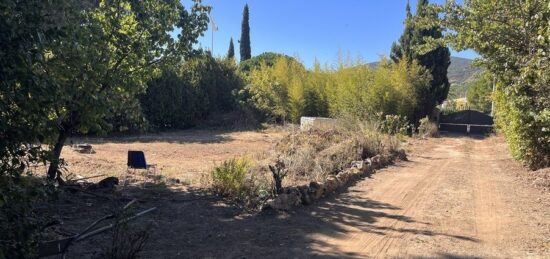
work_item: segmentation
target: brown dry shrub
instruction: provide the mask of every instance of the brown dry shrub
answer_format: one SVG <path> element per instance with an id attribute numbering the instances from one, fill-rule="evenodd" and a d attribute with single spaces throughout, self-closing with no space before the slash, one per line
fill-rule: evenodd
<path id="1" fill-rule="evenodd" d="M 285 185 L 294 185 L 306 183 L 310 181 L 324 181 L 327 176 L 336 173 L 349 165 L 351 161 L 364 159 L 379 154 L 393 154 L 399 150 L 400 141 L 396 137 L 378 133 L 367 123 L 349 122 L 344 122 L 339 124 L 340 126 L 330 130 L 313 130 L 302 132 L 296 130 L 281 140 L 276 147 L 274 152 L 277 158 L 283 158 L 286 162 L 290 172 L 285 180 Z"/>
<path id="2" fill-rule="evenodd" d="M 426 117 L 420 120 L 420 124 L 418 128 L 418 132 L 419 136 L 424 138 L 433 137 L 438 137 L 439 135 L 439 131 L 437 123 L 430 121 L 428 117 Z"/>

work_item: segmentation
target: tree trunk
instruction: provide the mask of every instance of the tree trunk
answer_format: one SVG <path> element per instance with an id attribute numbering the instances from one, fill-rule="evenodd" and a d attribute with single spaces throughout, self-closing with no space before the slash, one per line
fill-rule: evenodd
<path id="1" fill-rule="evenodd" d="M 62 130 L 60 130 L 58 138 L 56 142 L 52 151 L 52 155 L 49 168 L 48 171 L 48 179 L 54 181 L 52 180 L 56 180 L 59 177 L 57 173 L 59 168 L 60 157 L 63 147 L 64 144 L 69 135 L 68 131 Z"/>

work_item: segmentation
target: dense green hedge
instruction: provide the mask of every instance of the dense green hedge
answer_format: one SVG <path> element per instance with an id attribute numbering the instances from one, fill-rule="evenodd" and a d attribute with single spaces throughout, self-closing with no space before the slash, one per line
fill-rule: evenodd
<path id="1" fill-rule="evenodd" d="M 200 120 L 213 113 L 225 113 L 236 109 L 236 103 L 233 93 L 242 87 L 241 77 L 237 73 L 237 67 L 233 60 L 216 59 L 205 53 L 186 62 L 180 67 L 166 70 L 158 77 L 148 83 L 148 88 L 145 94 L 140 97 L 141 106 L 146 119 L 153 129 L 186 128 L 193 126 Z"/>

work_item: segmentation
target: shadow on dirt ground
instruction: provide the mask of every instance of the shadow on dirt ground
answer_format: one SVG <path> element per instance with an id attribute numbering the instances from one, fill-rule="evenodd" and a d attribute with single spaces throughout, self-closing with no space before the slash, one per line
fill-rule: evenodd
<path id="1" fill-rule="evenodd" d="M 69 140 L 75 143 L 108 144 L 107 143 L 121 144 L 126 143 L 149 143 L 162 142 L 176 144 L 185 144 L 196 143 L 201 144 L 224 143 L 234 139 L 229 135 L 237 131 L 221 130 L 183 130 L 181 131 L 176 131 L 153 133 L 129 135 L 123 135 L 112 137 L 74 137 Z"/>
<path id="2" fill-rule="evenodd" d="M 158 211 L 135 222 L 130 226 L 148 226 L 150 237 L 142 254 L 143 258 L 300 258 L 361 258 L 358 254 L 343 251 L 323 239 L 345 239 L 349 233 L 350 228 L 379 235 L 386 235 L 390 233 L 411 233 L 428 236 L 443 235 L 453 238 L 477 242 L 472 238 L 404 228 L 381 227 L 373 224 L 380 220 L 388 219 L 406 222 L 416 222 L 411 218 L 398 214 L 402 209 L 393 205 L 369 199 L 359 199 L 358 195 L 363 191 L 351 188 L 344 192 L 324 199 L 312 205 L 298 208 L 290 212 L 265 211 L 257 214 L 243 214 L 241 210 L 223 201 L 204 190 L 180 186 L 176 188 L 165 188 L 165 186 L 142 186 L 128 188 L 110 195 L 111 200 L 88 197 L 65 199 L 61 197 L 56 211 L 66 219 L 65 230 L 75 232 L 117 207 L 134 198 L 139 199 L 138 210 L 157 206 Z M 111 242 L 111 234 L 107 232 L 77 244 L 69 250 L 66 258 L 97 258 Z"/>

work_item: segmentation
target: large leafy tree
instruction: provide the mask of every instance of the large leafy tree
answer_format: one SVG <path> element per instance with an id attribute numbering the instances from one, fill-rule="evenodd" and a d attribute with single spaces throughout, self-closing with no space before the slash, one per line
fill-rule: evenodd
<path id="1" fill-rule="evenodd" d="M 430 87 L 426 88 L 418 97 L 419 104 L 414 119 L 416 120 L 430 114 L 436 106 L 444 101 L 447 97 L 450 86 L 447 76 L 447 70 L 450 64 L 450 50 L 446 47 L 440 46 L 424 53 L 418 53 L 417 46 L 424 45 L 428 40 L 442 38 L 442 28 L 436 24 L 429 26 L 421 27 L 414 24 L 413 19 L 437 19 L 437 14 L 429 10 L 428 5 L 428 0 L 418 0 L 416 13 L 413 17 L 410 11 L 410 7 L 408 3 L 406 8 L 407 14 L 405 25 L 405 29 L 398 42 L 392 45 L 391 59 L 397 62 L 403 57 L 410 61 L 415 60 L 430 71 L 432 78 L 430 82 Z"/>
<path id="2" fill-rule="evenodd" d="M 495 76 L 497 83 L 496 93 L 494 94 L 496 106 L 495 120 L 506 137 L 513 155 L 532 168 L 550 166 L 550 72 L 550 60 L 549 56 L 550 44 L 550 4 L 546 1 L 534 0 L 502 1 L 497 4 L 491 1 L 475 0 L 467 0 L 462 5 L 450 2 L 442 6 L 434 6 L 430 9 L 439 14 L 439 24 L 447 29 L 445 38 L 431 40 L 425 47 L 424 51 L 449 43 L 456 49 L 461 50 L 469 48 L 474 50 L 481 56 L 480 63 Z M 423 19 L 417 24 L 427 27 L 434 23 L 434 19 Z"/>
<path id="3" fill-rule="evenodd" d="M 243 12 L 242 22 L 241 29 L 241 37 L 239 42 L 240 44 L 240 60 L 243 61 L 247 60 L 251 58 L 250 32 L 249 19 L 249 9 L 248 4 L 245 4 L 245 6 Z"/>
<path id="4" fill-rule="evenodd" d="M 51 94 L 48 88 L 48 79 L 33 70 L 35 65 L 44 61 L 43 44 L 62 37 L 63 31 L 58 27 L 59 17 L 44 14 L 59 13 L 68 7 L 65 1 L 55 1 L 29 0 L 27 1 L 0 1 L 0 66 L 0 258 L 36 258 L 35 248 L 37 243 L 40 218 L 32 209 L 33 204 L 44 197 L 44 189 L 35 186 L 26 176 L 29 164 L 44 161 L 46 155 L 39 147 L 31 144 L 44 140 L 52 131 L 47 129 L 48 113 L 44 105 L 51 102 Z"/>
<path id="5" fill-rule="evenodd" d="M 43 125 L 44 141 L 52 144 L 48 175 L 52 179 L 57 177 L 59 160 L 63 145 L 68 136 L 75 132 L 86 133 L 89 129 L 100 130 L 106 128 L 106 119 L 110 117 L 114 111 L 124 109 L 127 104 L 135 103 L 137 94 L 144 91 L 147 81 L 161 65 L 181 60 L 193 53 L 193 45 L 207 27 L 209 7 L 203 6 L 199 0 L 195 0 L 190 10 L 186 10 L 178 0 L 160 1 L 149 0 L 139 1 L 122 0 L 82 1 L 61 1 L 55 8 L 31 10 L 26 8 L 24 13 L 39 21 L 48 19 L 48 23 L 39 24 L 46 29 L 34 33 L 34 45 L 30 47 L 30 52 L 16 52 L 21 55 L 31 55 L 35 59 L 18 63 L 15 69 L 29 78 L 17 79 L 7 82 L 9 89 L 14 89 L 14 96 L 28 99 L 40 107 L 40 112 L 31 112 L 44 119 L 29 123 Z M 25 3 L 18 1 L 2 2 L 5 12 L 13 11 L 18 12 Z M 173 39 L 170 34 L 175 27 L 180 28 L 182 32 Z M 5 31 L 15 31 L 18 24 L 14 22 L 9 24 Z M 29 19 L 21 22 L 29 24 Z"/>

